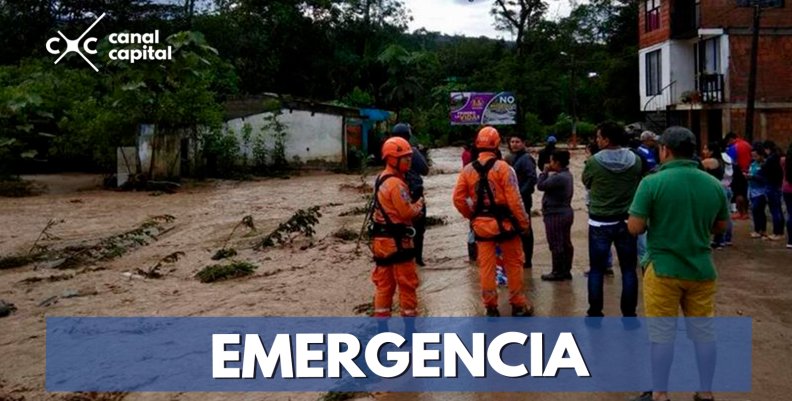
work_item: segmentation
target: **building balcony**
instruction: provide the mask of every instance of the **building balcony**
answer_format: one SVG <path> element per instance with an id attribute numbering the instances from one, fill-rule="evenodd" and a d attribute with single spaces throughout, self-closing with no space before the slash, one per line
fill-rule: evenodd
<path id="1" fill-rule="evenodd" d="M 724 102 L 724 74 L 699 74 L 696 81 L 696 88 L 700 96 L 701 103 L 720 103 Z"/>
<path id="2" fill-rule="evenodd" d="M 700 23 L 700 11 L 699 4 L 694 0 L 678 0 L 672 4 L 671 21 L 671 39 L 690 39 L 697 36 Z"/>

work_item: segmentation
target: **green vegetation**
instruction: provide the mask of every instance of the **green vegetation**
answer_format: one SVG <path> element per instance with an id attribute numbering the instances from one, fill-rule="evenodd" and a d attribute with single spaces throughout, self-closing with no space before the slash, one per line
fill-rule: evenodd
<path id="1" fill-rule="evenodd" d="M 314 226 L 318 223 L 321 216 L 319 205 L 306 209 L 301 209 L 295 212 L 286 222 L 282 223 L 273 231 L 261 240 L 255 248 L 260 249 L 290 243 L 293 241 L 296 236 L 301 235 L 308 237 L 312 237 L 315 233 Z"/>
<path id="2" fill-rule="evenodd" d="M 358 107 L 375 107 L 396 111 L 399 119 L 412 122 L 418 143 L 432 147 L 469 139 L 476 127 L 451 127 L 448 122 L 449 92 L 461 90 L 515 91 L 520 107 L 517 127 L 503 127 L 504 134 L 525 133 L 536 142 L 551 133 L 563 140 L 572 132 L 572 110 L 576 110 L 580 137 L 590 136 L 593 123 L 608 118 L 626 121 L 638 118 L 638 63 L 637 52 L 638 2 L 623 0 L 593 0 L 576 6 L 567 18 L 549 19 L 545 0 L 490 0 L 492 15 L 482 17 L 482 24 L 494 23 L 513 41 L 449 36 L 423 30 L 407 33 L 406 26 L 411 15 L 401 0 L 363 1 L 359 0 L 297 1 L 214 0 L 206 7 L 196 8 L 193 0 L 162 3 L 154 0 L 134 0 L 110 4 L 76 0 L 60 8 L 44 0 L 23 0 L 6 3 L 0 21 L 6 32 L 0 38 L 0 93 L 0 182 L 46 166 L 49 170 L 69 169 L 111 172 L 115 167 L 116 147 L 135 145 L 139 124 L 155 124 L 160 135 L 179 134 L 189 137 L 195 165 L 189 170 L 199 176 L 235 176 L 239 161 L 244 173 L 260 173 L 287 168 L 285 128 L 274 113 L 266 123 L 267 135 L 246 127 L 239 138 L 222 128 L 224 100 L 237 95 L 276 93 Z M 107 56 L 111 46 L 105 37 L 112 32 L 148 32 L 158 28 L 164 45 L 173 46 L 173 61 L 111 62 Z M 76 38 L 99 14 L 108 13 L 96 32 L 98 54 L 90 57 L 100 71 L 94 72 L 79 55 L 69 54 L 56 65 L 43 45 L 57 29 Z M 241 144 L 251 149 L 244 161 L 235 158 Z"/>
<path id="3" fill-rule="evenodd" d="M 211 265 L 204 268 L 195 275 L 202 283 L 207 283 L 235 278 L 249 275 L 253 273 L 257 266 L 247 262 L 239 261 L 234 261 L 226 265 Z"/>

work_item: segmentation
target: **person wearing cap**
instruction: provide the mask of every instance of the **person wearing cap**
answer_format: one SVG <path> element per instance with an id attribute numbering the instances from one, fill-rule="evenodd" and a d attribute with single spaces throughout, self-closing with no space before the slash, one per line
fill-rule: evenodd
<path id="1" fill-rule="evenodd" d="M 372 219 L 370 233 L 372 254 L 376 265 L 370 277 L 375 285 L 374 317 L 390 317 L 394 293 L 398 287 L 401 315 L 407 317 L 417 316 L 417 298 L 416 291 L 419 281 L 416 269 L 413 240 L 415 231 L 411 225 L 424 208 L 422 197 L 412 202 L 405 175 L 410 170 L 413 152 L 409 143 L 401 137 L 392 137 L 385 141 L 382 148 L 382 156 L 386 164 L 384 171 L 378 176 L 375 185 Z"/>
<path id="2" fill-rule="evenodd" d="M 524 207 L 515 171 L 499 157 L 500 135 L 495 128 L 486 125 L 478 133 L 474 143 L 477 159 L 464 167 L 457 180 L 453 193 L 453 204 L 462 216 L 470 221 L 475 237 L 477 248 L 477 262 L 479 269 L 482 300 L 488 317 L 500 316 L 498 305 L 498 291 L 496 280 L 497 247 L 501 249 L 509 290 L 509 302 L 512 307 L 512 316 L 523 317 L 533 316 L 533 308 L 523 290 L 523 272 L 524 257 L 520 235 L 530 227 L 530 221 Z"/>
<path id="3" fill-rule="evenodd" d="M 422 176 L 427 175 L 429 169 L 426 160 L 421 153 L 416 147 L 412 146 L 412 159 L 411 166 L 405 175 L 409 188 L 413 203 L 424 196 L 424 189 Z M 413 222 L 413 226 L 416 232 L 413 239 L 415 248 L 415 256 L 416 264 L 424 267 L 423 252 L 424 237 L 426 229 L 426 207 L 425 203 L 421 213 Z M 392 130 L 392 136 L 403 138 L 409 142 L 411 140 L 412 134 L 410 125 L 405 123 L 399 123 L 394 126 Z"/>
<path id="4" fill-rule="evenodd" d="M 604 279 L 611 247 L 615 245 L 622 277 L 621 308 L 622 315 L 626 317 L 636 317 L 638 291 L 637 262 L 637 238 L 628 232 L 626 223 L 629 207 L 642 176 L 642 162 L 635 152 L 626 147 L 627 137 L 623 127 L 613 122 L 604 122 L 597 127 L 596 138 L 600 151 L 586 161 L 582 176 L 582 182 L 589 191 L 589 248 L 590 270 L 588 276 L 588 296 L 589 308 L 586 314 L 590 317 L 602 317 L 604 302 Z"/>
<path id="5" fill-rule="evenodd" d="M 649 171 L 653 171 L 658 164 L 658 156 L 656 152 L 656 147 L 657 135 L 650 131 L 644 131 L 640 137 L 641 144 L 638 146 L 637 151 L 644 164 L 644 170 Z"/>
<path id="6" fill-rule="evenodd" d="M 537 165 L 540 171 L 544 171 L 544 166 L 550 162 L 550 158 L 555 150 L 556 146 L 557 138 L 551 135 L 547 137 L 545 147 L 541 150 L 539 152 L 538 162 Z"/>
<path id="7" fill-rule="evenodd" d="M 720 182 L 709 174 L 699 169 L 694 157 L 697 149 L 696 138 L 688 128 L 675 126 L 665 130 L 659 141 L 661 166 L 657 172 L 645 178 L 639 186 L 629 210 L 628 229 L 634 235 L 648 232 L 648 253 L 644 263 L 643 294 L 646 317 L 677 318 L 680 306 L 684 317 L 711 318 L 715 313 L 716 273 L 710 245 L 710 235 L 725 233 L 729 219 L 729 205 Z M 652 349 L 653 391 L 642 394 L 635 400 L 648 401 L 667 400 L 668 374 L 672 363 L 674 326 L 662 322 L 675 322 L 675 319 L 652 319 L 649 330 Z M 695 395 L 696 401 L 712 400 L 711 386 L 714 371 L 715 345 L 712 341 L 704 318 L 701 325 L 695 324 L 688 331 L 695 343 L 700 375 L 700 392 Z"/>

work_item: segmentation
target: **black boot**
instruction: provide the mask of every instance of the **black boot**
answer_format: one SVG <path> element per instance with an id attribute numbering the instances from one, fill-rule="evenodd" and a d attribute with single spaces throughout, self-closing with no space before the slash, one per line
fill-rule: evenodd
<path id="1" fill-rule="evenodd" d="M 497 307 L 486 307 L 486 316 L 489 317 L 499 317 L 500 315 L 499 311 Z"/>
<path id="2" fill-rule="evenodd" d="M 544 281 L 560 281 L 571 280 L 572 278 L 571 274 L 565 274 L 557 272 L 550 272 L 552 273 L 545 274 L 540 277 Z"/>
<path id="3" fill-rule="evenodd" d="M 512 305 L 512 316 L 515 317 L 529 317 L 533 316 L 534 311 L 532 306 L 518 306 Z"/>

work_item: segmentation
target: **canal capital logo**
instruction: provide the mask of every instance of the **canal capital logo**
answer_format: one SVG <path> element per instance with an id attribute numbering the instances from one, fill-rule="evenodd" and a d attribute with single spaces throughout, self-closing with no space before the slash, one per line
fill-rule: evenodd
<path id="1" fill-rule="evenodd" d="M 143 34 L 137 33 L 120 32 L 109 34 L 108 41 L 114 45 L 123 45 L 114 47 L 106 54 L 110 60 L 123 61 L 133 64 L 138 61 L 167 60 L 172 60 L 172 45 L 162 48 L 154 47 L 160 43 L 160 34 L 158 29 L 152 32 Z M 107 14 L 103 12 L 77 39 L 68 39 L 61 31 L 57 32 L 60 37 L 52 37 L 46 43 L 46 51 L 54 55 L 60 55 L 53 63 L 58 64 L 68 53 L 77 53 L 94 71 L 99 72 L 97 68 L 86 55 L 97 55 L 96 44 L 99 38 L 87 36 L 90 32 Z M 65 42 L 66 46 L 65 50 L 57 47 L 61 42 Z M 138 49 L 131 45 L 137 44 L 141 45 Z"/>

